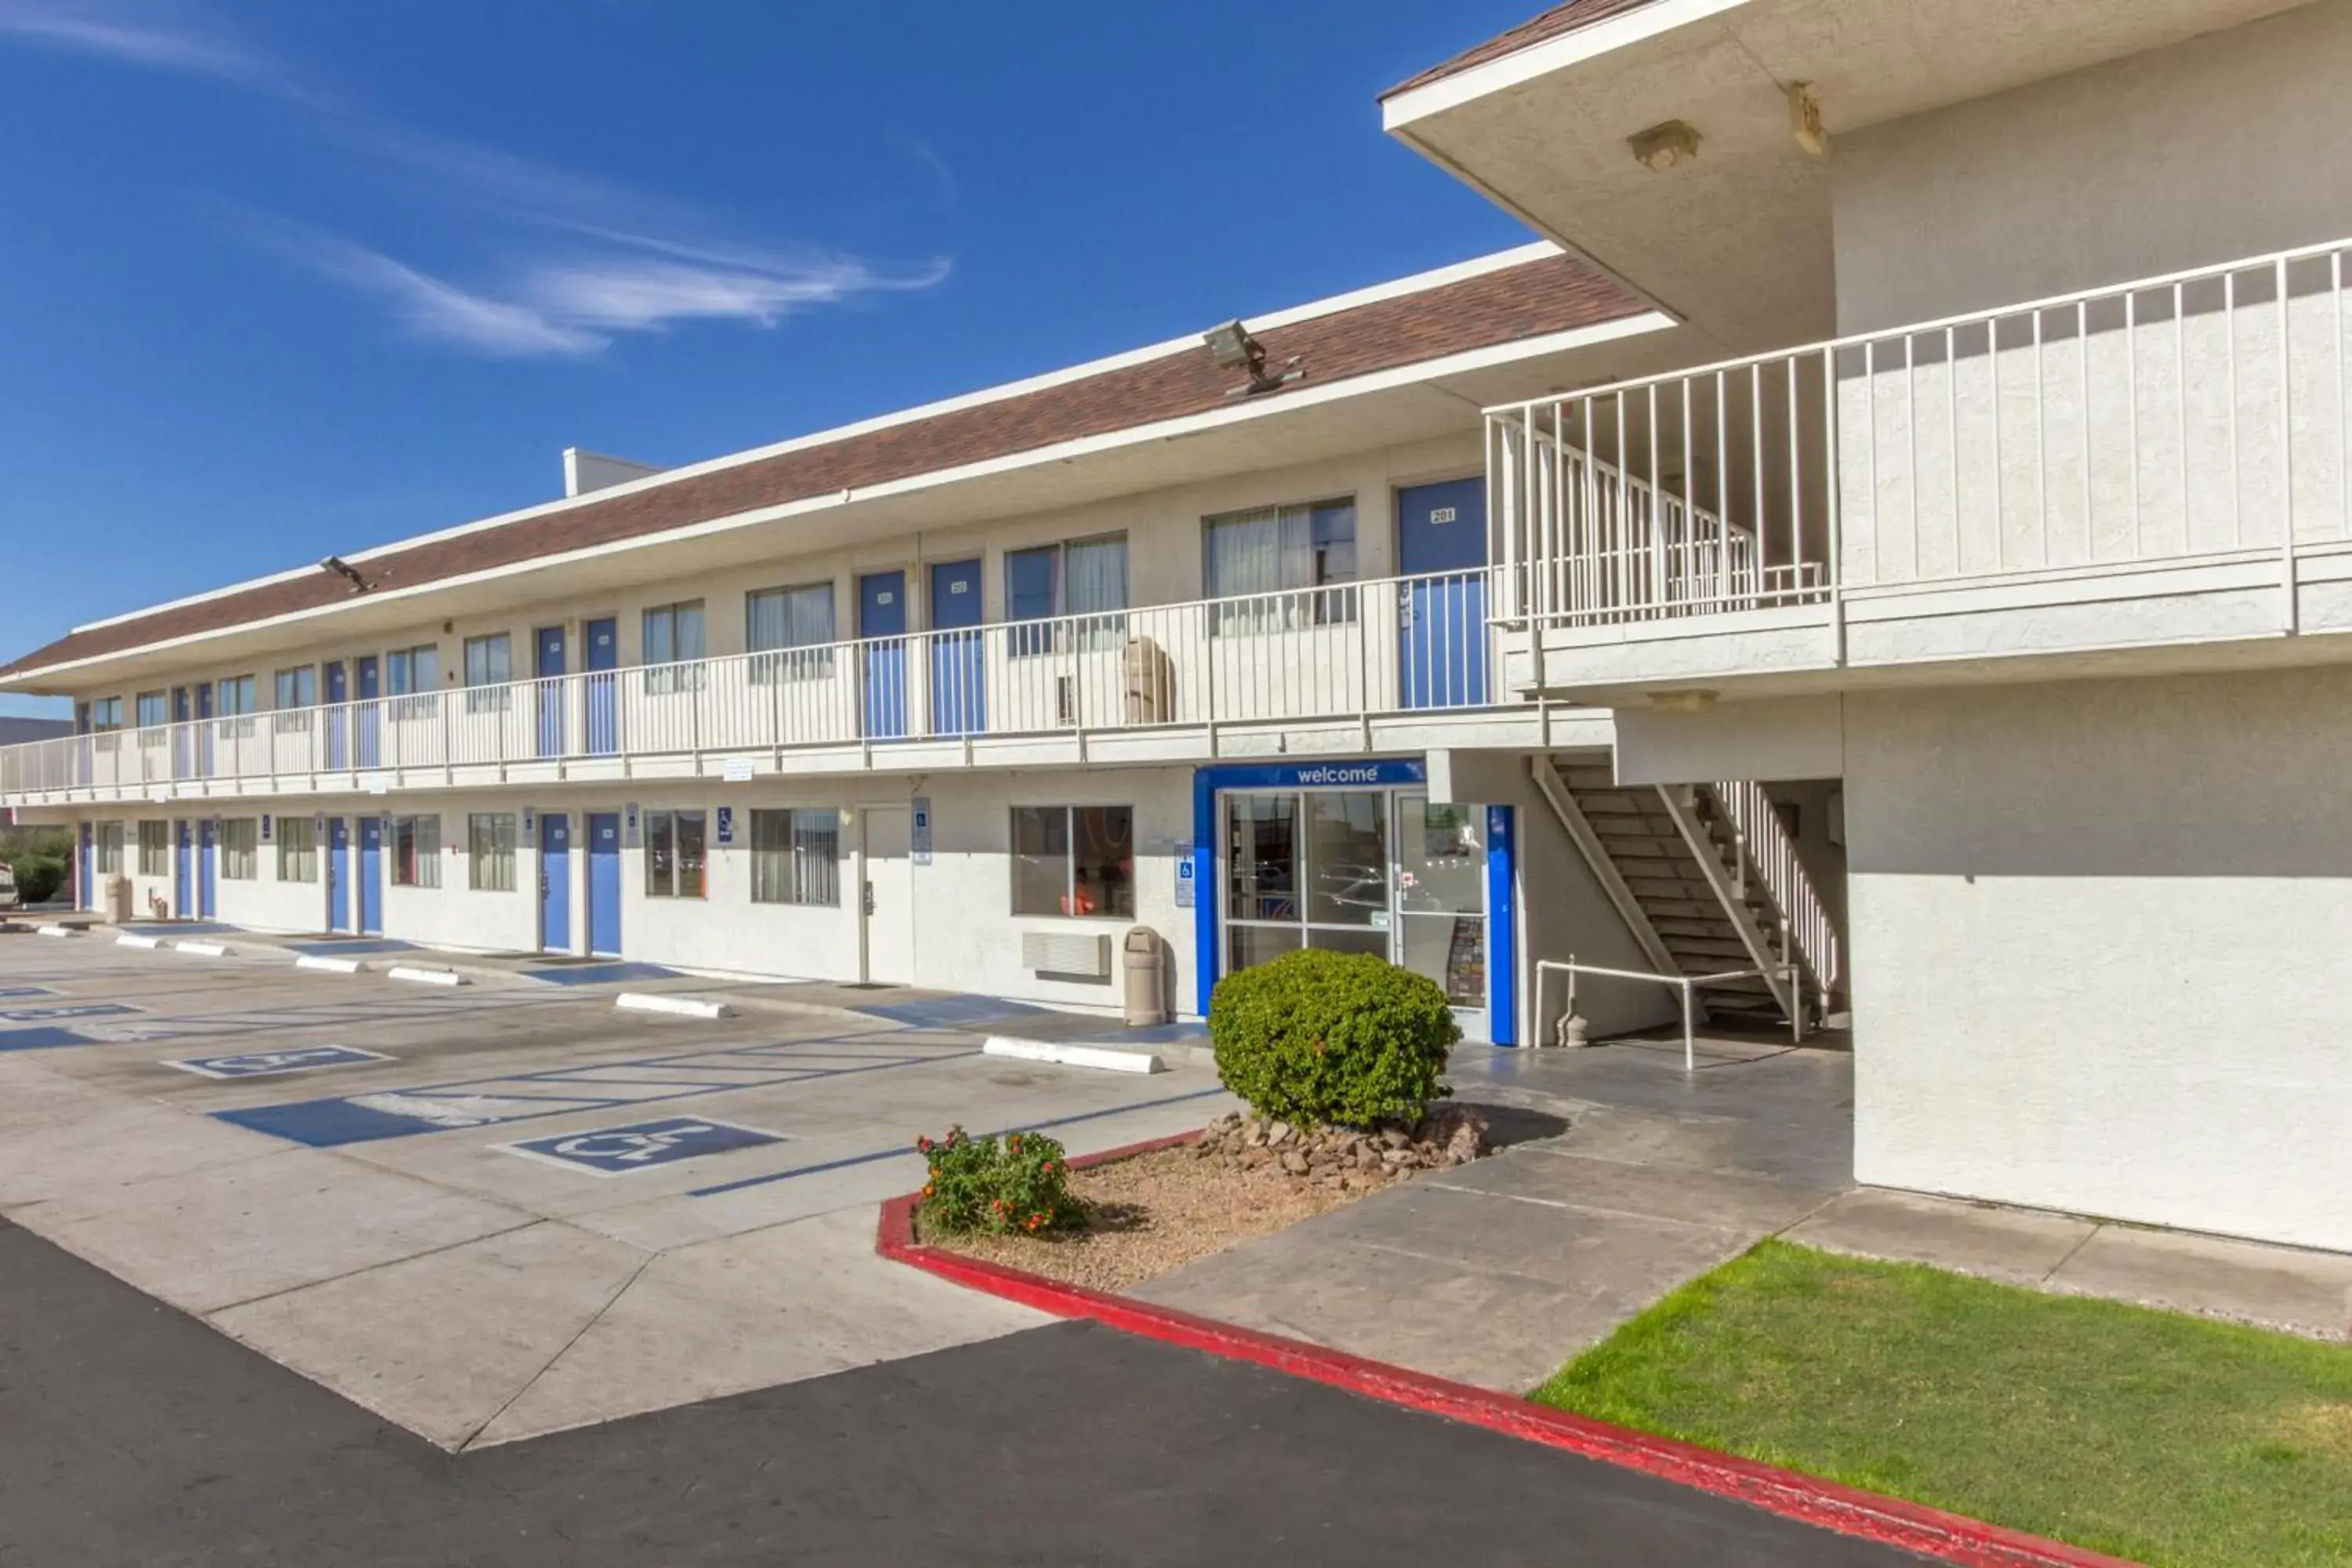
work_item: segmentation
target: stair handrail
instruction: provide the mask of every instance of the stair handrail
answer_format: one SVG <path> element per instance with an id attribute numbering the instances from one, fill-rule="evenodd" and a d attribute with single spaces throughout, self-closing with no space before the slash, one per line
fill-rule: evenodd
<path id="1" fill-rule="evenodd" d="M 1785 936 L 1812 974 L 1823 998 L 1837 990 L 1843 980 L 1842 945 L 1833 921 L 1798 852 L 1797 845 L 1765 786 L 1755 781 L 1718 781 L 1708 787 L 1738 837 L 1743 879 L 1750 866 L 1771 900 Z"/>

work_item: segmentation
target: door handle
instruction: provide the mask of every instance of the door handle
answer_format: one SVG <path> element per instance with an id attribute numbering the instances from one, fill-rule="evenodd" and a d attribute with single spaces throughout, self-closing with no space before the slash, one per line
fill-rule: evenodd
<path id="1" fill-rule="evenodd" d="M 872 916 L 877 910 L 874 884 L 868 879 L 864 885 L 863 911 L 866 916 Z"/>

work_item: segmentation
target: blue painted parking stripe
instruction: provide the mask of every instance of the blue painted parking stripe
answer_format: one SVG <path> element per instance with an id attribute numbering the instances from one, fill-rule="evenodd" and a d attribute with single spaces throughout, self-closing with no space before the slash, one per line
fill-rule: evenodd
<path id="1" fill-rule="evenodd" d="M 805 1176 L 876 1163 L 918 1152 L 913 1147 L 902 1144 L 897 1147 L 689 1190 L 688 1197 L 706 1197 Z M 1222 1086 L 1174 1096 L 1000 1129 L 992 1136 L 1014 1131 L 1041 1131 L 1141 1110 L 1181 1103 L 1227 1092 Z"/>
<path id="2" fill-rule="evenodd" d="M 0 1030 L 0 1052 L 48 1048 L 105 1043 L 90 1036 L 70 1029 L 56 1027 Z"/>
<path id="3" fill-rule="evenodd" d="M 655 980 L 679 977 L 682 972 L 654 963 L 638 962 L 620 962 L 613 963 L 527 969 L 520 971 L 524 977 L 556 986 L 571 986 L 627 981 Z"/>
<path id="4" fill-rule="evenodd" d="M 117 1003 L 74 1003 L 0 1009 L 0 1022 L 19 1023 L 42 1023 L 71 1018 L 106 1016 L 145 1012 L 145 1008 Z"/>
<path id="5" fill-rule="evenodd" d="M 58 994 L 54 988 L 37 984 L 21 984 L 7 986 L 0 986 L 0 999 L 17 999 Z"/>

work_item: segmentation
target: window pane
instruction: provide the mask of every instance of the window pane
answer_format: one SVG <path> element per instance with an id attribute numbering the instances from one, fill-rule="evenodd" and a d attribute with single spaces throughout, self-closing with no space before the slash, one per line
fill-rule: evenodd
<path id="1" fill-rule="evenodd" d="M 1073 886 L 1068 914 L 1132 918 L 1134 913 L 1132 813 L 1131 807 L 1076 807 L 1072 814 Z"/>
<path id="2" fill-rule="evenodd" d="M 755 809 L 749 813 L 749 841 L 751 858 L 751 898 L 754 903 L 790 903 L 790 812 Z"/>
<path id="3" fill-rule="evenodd" d="M 649 897 L 670 897 L 674 884 L 675 847 L 673 819 L 668 812 L 654 812 L 646 815 L 646 892 Z"/>
<path id="4" fill-rule="evenodd" d="M 1316 584 L 1352 582 L 1356 579 L 1355 508 L 1351 500 L 1319 503 L 1308 510 L 1308 546 L 1311 556 L 1309 583 Z"/>
<path id="5" fill-rule="evenodd" d="M 705 657 L 704 614 L 701 601 L 677 605 L 672 613 L 677 658 L 682 660 L 700 659 Z"/>
<path id="6" fill-rule="evenodd" d="M 705 894 L 706 837 L 706 814 L 700 811 L 675 813 L 675 837 L 677 861 L 677 892 L 679 897 L 701 899 Z"/>
<path id="7" fill-rule="evenodd" d="M 1270 510 L 1208 521 L 1205 532 L 1205 594 L 1215 598 L 1276 591 L 1282 586 L 1277 516 Z"/>
<path id="8" fill-rule="evenodd" d="M 1299 796 L 1291 794 L 1228 795 L 1228 837 L 1226 852 L 1229 883 L 1228 914 L 1230 919 L 1296 921 L 1300 918 L 1297 813 Z"/>
<path id="9" fill-rule="evenodd" d="M 1307 919 L 1310 922 L 1357 925 L 1385 924 L 1388 910 L 1387 796 L 1375 792 L 1314 792 L 1307 794 L 1309 893 Z"/>
<path id="10" fill-rule="evenodd" d="M 137 700 L 137 723 L 143 728 L 160 726 L 169 721 L 166 694 L 161 691 L 140 694 Z"/>
<path id="11" fill-rule="evenodd" d="M 803 810 L 793 813 L 794 889 L 795 901 L 809 905 L 837 907 L 840 901 L 838 874 L 839 843 L 839 813 L 829 810 Z"/>
<path id="12" fill-rule="evenodd" d="M 1067 610 L 1072 615 L 1094 614 L 1128 608 L 1128 541 L 1124 536 L 1076 542 L 1067 546 Z"/>
<path id="13" fill-rule="evenodd" d="M 1301 944 L 1301 931 L 1297 926 L 1260 926 L 1233 925 L 1228 928 L 1228 971 L 1238 971 L 1298 949 Z"/>
<path id="14" fill-rule="evenodd" d="M 422 692 L 433 690 L 438 687 L 440 680 L 437 665 L 437 647 L 426 646 L 413 649 L 416 690 Z"/>
<path id="15" fill-rule="evenodd" d="M 1399 803 L 1403 838 L 1399 847 L 1399 906 L 1402 910 L 1431 913 L 1482 914 L 1485 907 L 1486 852 L 1479 807 L 1456 805 L 1433 805 L 1418 796 L 1407 796 Z"/>
<path id="16" fill-rule="evenodd" d="M 1407 914 L 1401 915 L 1400 963 L 1437 982 L 1454 1006 L 1477 1008 L 1486 1006 L 1486 921 L 1478 915 Z"/>
<path id="17" fill-rule="evenodd" d="M 1069 811 L 1064 807 L 1015 807 L 1013 812 L 1013 912 L 1017 915 L 1056 915 L 1065 913 L 1064 903 L 1069 890 Z"/>
<path id="18" fill-rule="evenodd" d="M 467 639 L 465 646 L 466 682 L 469 687 L 501 684 L 510 679 L 509 640 L 506 633 Z"/>
<path id="19" fill-rule="evenodd" d="M 1389 936 L 1386 931 L 1309 929 L 1307 933 L 1307 945 L 1313 949 L 1361 953 L 1385 958 L 1389 952 Z"/>

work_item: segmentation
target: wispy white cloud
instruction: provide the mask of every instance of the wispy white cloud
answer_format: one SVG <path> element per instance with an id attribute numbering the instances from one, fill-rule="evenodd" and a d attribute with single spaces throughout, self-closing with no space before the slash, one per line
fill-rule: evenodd
<path id="1" fill-rule="evenodd" d="M 0 37 L 147 69 L 205 78 L 313 103 L 320 101 L 282 62 L 216 28 L 209 20 L 184 6 L 113 3 L 110 0 L 0 0 Z"/>
<path id="2" fill-rule="evenodd" d="M 385 305 L 406 331 L 471 352 L 503 358 L 593 356 L 625 333 L 656 331 L 684 321 L 736 321 L 771 328 L 793 313 L 867 295 L 931 289 L 950 274 L 945 258 L 893 268 L 834 252 L 751 247 L 717 237 L 722 226 L 691 204 L 374 116 L 303 81 L 279 59 L 235 37 L 187 0 L 0 0 L 0 44 L 13 39 L 139 68 L 205 78 L 281 97 L 301 106 L 310 123 L 386 172 L 398 172 L 427 203 L 473 215 L 465 236 L 487 258 L 469 268 L 484 279 L 461 284 L 350 239 L 310 226 L 223 204 L 249 237 Z M 954 202 L 953 176 L 929 148 L 909 142 L 908 152 L 940 180 L 944 205 Z"/>
<path id="3" fill-rule="evenodd" d="M 662 243 L 648 241 L 638 253 L 615 249 L 523 265 L 496 285 L 460 286 L 350 240 L 279 220 L 255 218 L 255 231 L 267 242 L 326 276 L 383 300 L 404 329 L 418 336 L 499 358 L 581 357 L 599 353 L 622 333 L 654 331 L 685 321 L 734 321 L 771 327 L 796 310 L 845 301 L 856 295 L 929 288 L 947 276 L 943 259 L 894 273 L 853 258 L 825 256 L 766 258 L 761 264 L 701 264 L 661 255 Z"/>

